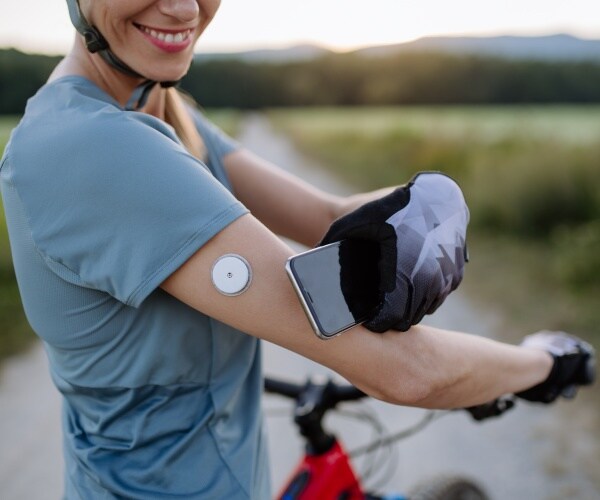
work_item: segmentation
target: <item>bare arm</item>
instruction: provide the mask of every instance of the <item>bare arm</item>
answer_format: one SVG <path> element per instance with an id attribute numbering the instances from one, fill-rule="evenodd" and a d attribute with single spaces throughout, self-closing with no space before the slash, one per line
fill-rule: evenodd
<path id="1" fill-rule="evenodd" d="M 358 327 L 333 340 L 321 341 L 314 336 L 285 272 L 284 263 L 293 252 L 250 214 L 242 217 L 223 230 L 161 285 L 166 291 L 197 310 L 255 336 L 277 344 L 331 368 L 371 395 L 393 403 L 429 407 L 461 407 L 484 403 L 502 394 L 519 391 L 544 380 L 551 368 L 552 360 L 546 352 L 507 345 L 465 334 L 418 326 L 405 333 L 391 332 L 381 335 Z M 238 253 L 248 260 L 253 270 L 253 280 L 249 290 L 236 297 L 220 295 L 211 284 L 210 271 L 215 259 L 226 253 Z"/>
<path id="2" fill-rule="evenodd" d="M 284 171 L 247 150 L 241 149 L 224 157 L 224 164 L 237 198 L 264 224 L 273 232 L 311 247 L 318 243 L 334 220 L 371 199 L 380 197 L 390 192 L 388 188 L 372 192 L 345 197 L 331 195 Z"/>

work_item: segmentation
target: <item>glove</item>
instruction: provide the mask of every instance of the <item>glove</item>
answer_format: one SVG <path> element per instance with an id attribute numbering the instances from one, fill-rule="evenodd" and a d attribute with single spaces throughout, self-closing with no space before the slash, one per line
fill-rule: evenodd
<path id="1" fill-rule="evenodd" d="M 462 281 L 464 265 L 467 259 L 466 235 L 469 213 L 461 190 L 449 176 L 435 172 L 424 172 L 416 175 L 408 184 L 397 189 L 383 198 L 369 202 L 334 222 L 320 244 L 322 245 L 345 239 L 376 241 L 379 245 L 379 303 L 372 316 L 363 326 L 374 332 L 383 332 L 392 328 L 406 332 L 412 325 L 421 321 L 424 315 L 433 313 Z"/>
<path id="2" fill-rule="evenodd" d="M 578 386 L 593 384 L 595 377 L 595 351 L 591 345 L 574 336 L 561 332 L 542 331 L 525 337 L 521 345 L 527 347 L 542 349 L 550 353 L 554 359 L 554 363 L 550 373 L 546 380 L 531 388 L 516 394 L 520 398 L 534 402 L 551 403 L 560 396 L 571 398 L 575 396 Z"/>

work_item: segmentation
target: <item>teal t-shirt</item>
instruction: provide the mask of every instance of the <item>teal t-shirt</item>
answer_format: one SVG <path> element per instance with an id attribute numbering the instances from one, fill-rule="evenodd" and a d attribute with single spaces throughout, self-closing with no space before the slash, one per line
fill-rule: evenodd
<path id="1" fill-rule="evenodd" d="M 248 211 L 230 192 L 221 159 L 237 145 L 194 110 L 194 120 L 209 152 L 206 166 L 186 152 L 170 126 L 152 116 L 124 110 L 114 100 L 87 79 L 71 75 L 46 84 L 29 102 L 23 119 L 13 133 L 0 164 L 0 181 L 15 269 L 27 319 L 46 346 L 53 381 L 64 396 L 63 417 L 66 498 L 128 498 L 269 498 L 269 475 L 260 408 L 261 380 L 259 341 L 186 306 L 159 288 L 161 283 L 219 231 Z"/>

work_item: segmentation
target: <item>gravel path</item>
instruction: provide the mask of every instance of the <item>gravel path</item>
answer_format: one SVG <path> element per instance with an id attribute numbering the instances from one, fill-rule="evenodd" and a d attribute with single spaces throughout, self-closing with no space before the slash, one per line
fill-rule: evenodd
<path id="1" fill-rule="evenodd" d="M 597 443 L 581 427 L 583 408 L 577 404 L 567 403 L 549 410 L 523 404 L 500 420 L 476 425 L 463 413 L 453 413 L 434 423 L 426 430 L 400 444 L 397 471 L 385 490 L 404 491 L 436 474 L 460 473 L 475 477 L 498 499 L 600 499 L 600 490 L 587 478 L 591 475 L 584 465 Z M 36 344 L 31 351 L 4 364 L 0 376 L 0 497 L 7 500 L 51 500 L 61 498 L 62 467 L 59 418 L 60 399 L 49 378 L 46 358 L 41 344 Z M 342 194 L 354 191 L 302 157 L 285 137 L 274 132 L 263 115 L 252 115 L 245 121 L 240 139 L 248 148 L 292 172 L 327 190 Z M 452 296 L 428 322 L 446 328 L 461 329 L 492 337 L 498 332 L 499 321 L 493 312 L 477 308 L 459 291 Z M 270 415 L 268 421 L 274 487 L 279 487 L 299 456 L 301 445 L 288 419 Z M 309 373 L 328 373 L 325 369 L 268 343 L 265 347 L 265 373 L 300 380 Z M 371 401 L 368 405 L 390 430 L 398 430 L 414 422 L 424 413 L 420 410 L 395 407 Z M 348 448 L 367 442 L 371 433 L 361 425 L 334 416 L 330 421 L 342 436 Z M 279 409 L 289 409 L 289 405 L 275 397 L 265 397 L 265 406 L 270 414 Z"/>

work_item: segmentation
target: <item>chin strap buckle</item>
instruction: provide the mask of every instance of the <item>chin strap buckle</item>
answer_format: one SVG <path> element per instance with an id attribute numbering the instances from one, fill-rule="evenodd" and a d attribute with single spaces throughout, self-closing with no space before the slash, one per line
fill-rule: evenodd
<path id="1" fill-rule="evenodd" d="M 83 34 L 87 48 L 90 53 L 95 53 L 108 48 L 108 44 L 104 38 L 95 28 L 91 27 L 91 28 L 84 30 Z"/>

